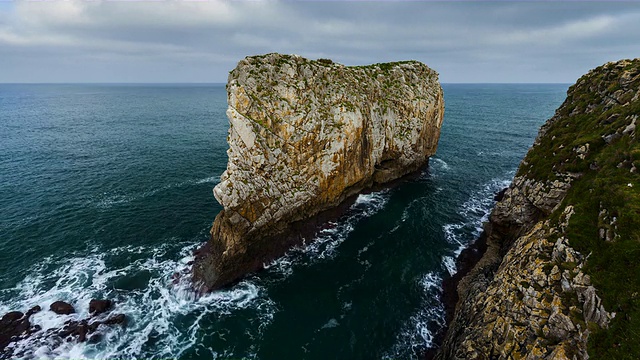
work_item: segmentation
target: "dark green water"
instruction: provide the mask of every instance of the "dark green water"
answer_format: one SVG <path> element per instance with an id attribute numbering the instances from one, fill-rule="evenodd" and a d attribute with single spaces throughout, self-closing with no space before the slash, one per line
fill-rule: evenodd
<path id="1" fill-rule="evenodd" d="M 541 125 L 563 101 L 567 85 L 444 85 L 446 112 L 438 153 L 420 177 L 388 190 L 359 197 L 349 213 L 304 246 L 289 253 L 231 289 L 195 298 L 184 283 L 172 284 L 171 274 L 186 269 L 192 250 L 206 240 L 210 224 L 220 208 L 210 192 L 226 165 L 226 95 L 224 85 L 0 85 L 0 313 L 27 309 L 37 304 L 45 308 L 56 299 L 74 303 L 80 314 L 54 317 L 46 310 L 31 318 L 46 330 L 71 318 L 86 317 L 90 298 L 103 297 L 117 300 L 116 311 L 129 315 L 128 327 L 103 330 L 104 340 L 96 345 L 67 343 L 57 347 L 34 340 L 17 344 L 34 358 L 182 358 L 337 359 L 414 358 L 432 342 L 432 335 L 443 323 L 443 307 L 440 301 L 442 279 L 455 271 L 454 258 L 477 234 L 491 207 L 494 193 L 507 185 Z"/>

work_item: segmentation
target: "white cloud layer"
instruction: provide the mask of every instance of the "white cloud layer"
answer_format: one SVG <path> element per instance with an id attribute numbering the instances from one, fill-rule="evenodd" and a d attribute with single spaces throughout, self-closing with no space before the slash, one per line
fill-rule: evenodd
<path id="1" fill-rule="evenodd" d="M 571 82 L 589 69 L 608 61 L 640 56 L 640 3 L 547 2 L 344 2 L 242 1 L 119 1 L 0 1 L 0 82 L 225 82 L 227 74 L 243 56 L 271 52 L 296 53 L 310 58 L 327 57 L 346 64 L 358 64 L 409 59 L 420 60 L 439 71 L 443 82 Z"/>

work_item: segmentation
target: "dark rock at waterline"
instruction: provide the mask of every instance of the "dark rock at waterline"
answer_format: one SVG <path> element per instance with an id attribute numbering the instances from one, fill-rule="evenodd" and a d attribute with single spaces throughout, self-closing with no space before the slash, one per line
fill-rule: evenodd
<path id="1" fill-rule="evenodd" d="M 126 316 L 123 314 L 117 314 L 104 320 L 99 320 L 91 322 L 87 319 L 76 321 L 71 320 L 66 322 L 64 327 L 56 334 L 62 338 L 77 337 L 78 342 L 84 342 L 88 340 L 92 341 L 96 341 L 98 337 L 92 336 L 88 336 L 96 331 L 100 325 L 117 325 L 119 324 L 124 325 L 126 322 Z"/>
<path id="2" fill-rule="evenodd" d="M 23 313 L 18 311 L 16 311 L 5 314 L 0 321 L 0 337 L 9 337 L 9 339 L 13 336 L 19 336 L 28 331 L 31 327 L 30 323 L 27 317 Z"/>
<path id="3" fill-rule="evenodd" d="M 0 358 L 11 358 L 12 355 L 10 351 L 6 349 L 7 345 L 14 341 L 28 336 L 40 330 L 40 326 L 32 326 L 29 321 L 29 317 L 33 312 L 36 307 L 34 307 L 25 314 L 18 311 L 13 311 L 6 314 L 0 319 Z"/>
<path id="4" fill-rule="evenodd" d="M 114 314 L 101 321 L 97 315 L 107 312 L 113 306 L 113 302 L 109 300 L 95 300 L 90 301 L 90 311 L 94 317 L 81 320 L 67 320 L 62 328 L 50 329 L 45 332 L 41 332 L 42 328 L 38 325 L 32 325 L 29 320 L 30 316 L 42 310 L 40 306 L 34 306 L 25 313 L 18 311 L 9 312 L 0 318 L 0 359 L 11 359 L 26 355 L 21 353 L 14 353 L 15 351 L 9 344 L 29 338 L 34 339 L 38 342 L 49 344 L 59 344 L 65 341 L 89 342 L 94 343 L 100 341 L 101 335 L 97 331 L 100 326 L 126 325 L 127 317 L 123 314 Z M 50 310 L 61 315 L 73 314 L 76 310 L 69 304 L 61 301 L 57 301 L 50 305 Z"/>
<path id="5" fill-rule="evenodd" d="M 56 301 L 50 305 L 50 310 L 59 315 L 68 315 L 76 312 L 73 306 L 65 302 L 61 301 Z"/>
<path id="6" fill-rule="evenodd" d="M 496 193 L 494 197 L 494 201 L 501 201 L 503 199 L 506 192 L 508 188 L 506 186 L 505 188 Z"/>
<path id="7" fill-rule="evenodd" d="M 88 343 L 93 344 L 100 342 L 102 339 L 102 335 L 97 333 L 95 333 L 90 336 L 89 337 L 87 340 Z"/>
<path id="8" fill-rule="evenodd" d="M 95 315 L 101 314 L 106 312 L 111 309 L 112 305 L 113 307 L 113 302 L 110 300 L 104 300 L 92 299 L 89 304 L 89 310 L 90 314 Z"/>
<path id="9" fill-rule="evenodd" d="M 84 341 L 89 330 L 88 323 L 86 319 L 79 321 L 69 321 L 65 322 L 65 326 L 56 334 L 59 336 L 65 338 L 71 336 L 77 336 L 80 342 Z"/>
<path id="10" fill-rule="evenodd" d="M 37 305 L 29 309 L 25 315 L 28 318 L 32 315 L 36 313 L 41 311 L 41 307 L 38 305 Z"/>
<path id="11" fill-rule="evenodd" d="M 0 325 L 4 327 L 8 324 L 12 323 L 22 318 L 25 315 L 21 312 L 17 311 L 13 311 L 6 314 L 2 317 L 0 321 Z"/>
<path id="12" fill-rule="evenodd" d="M 102 324 L 108 325 L 125 324 L 126 324 L 126 316 L 123 314 L 118 314 L 114 316 L 113 316 L 102 322 Z"/>

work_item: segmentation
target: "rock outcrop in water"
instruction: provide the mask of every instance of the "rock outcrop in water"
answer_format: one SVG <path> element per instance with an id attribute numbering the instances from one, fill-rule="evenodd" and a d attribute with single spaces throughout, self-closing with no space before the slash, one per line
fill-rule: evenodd
<path id="1" fill-rule="evenodd" d="M 640 165 L 640 152 L 636 132 L 636 125 L 640 110 L 640 59 L 607 64 L 591 71 L 569 89 L 566 100 L 551 119 L 542 127 L 534 144 L 521 164 L 513 182 L 495 206 L 485 229 L 487 250 L 479 262 L 458 285 L 459 302 L 436 359 L 586 359 L 590 356 L 605 359 L 640 358 L 640 295 L 640 266 L 636 258 L 640 252 L 640 186 L 637 169 Z"/>
<path id="2" fill-rule="evenodd" d="M 422 168 L 436 151 L 444 110 L 443 96 L 437 73 L 422 63 L 412 61 L 349 67 L 324 59 L 313 61 L 297 56 L 269 54 L 244 58 L 230 74 L 227 87 L 230 125 L 229 135 L 228 166 L 214 190 L 215 197 L 224 208 L 216 218 L 211 231 L 211 240 L 199 251 L 194 264 L 194 280 L 202 284 L 205 290 L 211 290 L 232 282 L 248 272 L 259 269 L 265 262 L 281 254 L 293 243 L 300 240 L 300 231 L 310 219 L 324 211 L 335 207 L 351 196 L 375 184 L 385 183 Z"/>
<path id="3" fill-rule="evenodd" d="M 3 315 L 0 319 L 0 359 L 7 359 L 24 358 L 28 359 L 36 357 L 35 351 L 42 346 L 50 346 L 54 347 L 64 342 L 74 341 L 83 342 L 97 342 L 101 339 L 100 328 L 108 326 L 126 324 L 126 316 L 122 314 L 108 314 L 114 302 L 107 300 L 92 299 L 89 304 L 90 317 L 79 320 L 68 319 L 61 328 L 52 328 L 45 330 L 38 324 L 32 324 L 32 316 L 42 311 L 41 307 L 37 305 L 31 308 L 25 313 L 18 311 L 13 311 Z M 75 310 L 71 304 L 61 301 L 56 301 L 50 305 L 48 310 L 62 316 L 74 314 Z"/>

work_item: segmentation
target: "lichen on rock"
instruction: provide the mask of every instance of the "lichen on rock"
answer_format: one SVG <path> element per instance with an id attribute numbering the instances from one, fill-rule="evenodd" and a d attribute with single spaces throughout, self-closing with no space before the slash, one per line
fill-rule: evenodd
<path id="1" fill-rule="evenodd" d="M 228 165 L 213 193 L 224 209 L 217 216 L 211 231 L 211 239 L 198 255 L 194 267 L 194 277 L 207 291 L 229 283 L 248 272 L 258 269 L 269 258 L 281 254 L 295 236 L 296 226 L 325 210 L 335 207 L 351 196 L 373 185 L 391 181 L 421 168 L 436 151 L 444 112 L 443 96 L 437 73 L 420 62 L 412 61 L 349 67 L 325 60 L 312 61 L 295 55 L 269 54 L 244 58 L 230 74 L 227 86 L 228 98 L 229 136 Z"/>
<path id="2" fill-rule="evenodd" d="M 541 359 L 636 358 L 640 355 L 638 327 L 640 314 L 638 296 L 640 281 L 636 255 L 640 250 L 640 193 L 633 187 L 639 181 L 635 170 L 640 164 L 640 150 L 635 133 L 636 120 L 640 112 L 640 59 L 608 63 L 589 72 L 570 87 L 565 101 L 542 127 L 532 147 L 522 162 L 512 183 L 495 206 L 485 227 L 487 250 L 477 264 L 457 285 L 459 298 L 454 315 L 436 359 Z"/>

